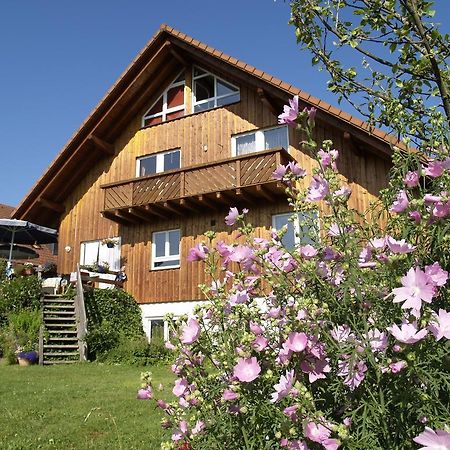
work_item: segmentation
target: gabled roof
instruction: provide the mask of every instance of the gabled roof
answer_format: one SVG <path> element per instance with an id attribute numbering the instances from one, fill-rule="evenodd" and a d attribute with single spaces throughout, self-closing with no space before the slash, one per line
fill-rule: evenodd
<path id="1" fill-rule="evenodd" d="M 52 226 L 56 225 L 60 214 L 63 212 L 62 202 L 86 170 L 105 154 L 110 157 L 114 156 L 113 142 L 130 120 L 152 98 L 156 99 L 155 92 L 166 82 L 176 69 L 193 62 L 228 75 L 236 80 L 260 90 L 262 96 L 280 109 L 290 96 L 298 95 L 303 106 L 314 106 L 318 109 L 317 120 L 324 120 L 350 133 L 353 137 L 371 146 L 372 150 L 384 155 L 389 155 L 391 144 L 399 145 L 398 141 L 387 133 L 373 127 L 359 119 L 314 97 L 299 89 L 176 30 L 169 26 L 163 24 L 102 99 L 35 184 L 11 216 L 32 221 L 39 218 L 39 222 Z"/>

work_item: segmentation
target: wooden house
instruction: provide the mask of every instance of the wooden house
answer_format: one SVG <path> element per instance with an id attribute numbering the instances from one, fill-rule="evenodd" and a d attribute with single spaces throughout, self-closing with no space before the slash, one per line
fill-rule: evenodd
<path id="1" fill-rule="evenodd" d="M 188 313 L 196 302 L 201 300 L 198 284 L 206 281 L 202 264 L 185 262 L 189 249 L 202 240 L 204 232 L 211 229 L 217 232 L 218 238 L 231 243 L 234 236 L 223 222 L 230 206 L 249 207 L 249 219 L 260 236 L 266 236 L 272 228 L 286 223 L 289 211 L 283 189 L 270 177 L 277 165 L 295 159 L 306 169 L 311 169 L 313 162 L 299 147 L 300 134 L 279 124 L 277 118 L 287 100 L 298 94 L 302 107 L 317 107 L 317 140 L 331 139 L 340 151 L 339 170 L 353 190 L 352 205 L 363 211 L 386 184 L 386 176 L 391 164 L 390 137 L 384 132 L 371 128 L 360 120 L 290 85 L 167 26 L 163 25 L 100 102 L 16 209 L 13 216 L 59 229 L 58 269 L 62 273 L 74 272 L 77 263 L 86 264 L 109 262 L 111 270 L 117 270 L 125 264 L 128 279 L 124 287 L 141 304 L 144 326 L 149 336 L 164 328 L 163 317 L 165 313 Z M 110 249 L 103 241 L 113 237 L 117 245 Z"/>

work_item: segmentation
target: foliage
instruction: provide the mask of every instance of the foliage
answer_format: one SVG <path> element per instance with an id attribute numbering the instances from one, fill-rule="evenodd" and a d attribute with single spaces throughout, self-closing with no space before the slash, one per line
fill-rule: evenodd
<path id="1" fill-rule="evenodd" d="M 442 34 L 435 17 L 434 2 L 427 0 L 351 1 L 341 0 L 291 0 L 292 17 L 291 22 L 296 30 L 297 41 L 312 54 L 312 62 L 327 70 L 330 74 L 329 89 L 339 95 L 339 99 L 346 99 L 362 114 L 375 124 L 387 127 L 404 138 L 411 139 L 421 148 L 449 146 L 450 93 L 448 63 L 450 52 L 450 39 L 448 34 Z M 342 61 L 350 61 L 347 65 Z"/>
<path id="2" fill-rule="evenodd" d="M 140 368 L 125 366 L 106 366 L 102 364 L 88 363 L 79 364 L 44 366 L 32 366 L 25 369 L 17 366 L 5 366 L 0 364 L 0 396 L 1 400 L 0 415 L 0 448 L 6 450 L 44 449 L 49 450 L 75 449 L 80 450 L 159 449 L 161 440 L 167 437 L 167 432 L 160 428 L 161 412 L 147 403 L 136 400 L 136 380 L 141 372 Z M 151 369 L 156 388 L 161 382 L 165 388 L 157 394 L 167 400 L 171 397 L 170 386 L 173 376 L 166 367 L 156 367 Z M 142 417 L 147 418 L 143 423 Z"/>
<path id="3" fill-rule="evenodd" d="M 87 294 L 85 298 L 86 311 L 88 320 L 88 332 L 86 339 L 90 359 L 93 360 L 117 347 L 121 342 L 138 340 L 144 337 L 140 308 L 132 296 L 120 289 L 94 289 Z M 119 350 L 116 355 L 120 354 Z"/>
<path id="4" fill-rule="evenodd" d="M 39 343 L 39 331 L 42 323 L 40 310 L 30 310 L 24 309 L 18 312 L 9 314 L 8 319 L 8 325 L 4 327 L 1 334 L 2 346 L 4 351 L 4 355 L 8 362 L 12 364 L 16 362 L 16 356 L 17 352 L 27 352 L 36 351 Z"/>
<path id="5" fill-rule="evenodd" d="M 178 357 L 172 369 L 178 377 L 173 390 L 178 400 L 169 404 L 158 402 L 168 415 L 164 426 L 173 427 L 172 442 L 166 443 L 165 448 L 178 448 L 182 443 L 196 449 L 327 449 L 406 450 L 414 447 L 413 439 L 420 439 L 425 426 L 440 430 L 450 423 L 450 318 L 449 305 L 447 235 L 450 213 L 450 159 L 443 156 L 425 165 L 416 155 L 405 159 L 396 154 L 390 187 L 383 195 L 384 204 L 372 207 L 371 216 L 384 217 L 387 222 L 383 229 L 348 207 L 351 189 L 343 183 L 337 171 L 339 153 L 328 140 L 319 145 L 312 139 L 315 109 L 298 112 L 298 99 L 294 99 L 279 118 L 302 129 L 305 137 L 304 148 L 316 159 L 316 166 L 304 189 L 306 172 L 295 163 L 276 168 L 274 178 L 285 183 L 295 216 L 321 203 L 321 237 L 289 249 L 283 247 L 282 239 L 286 229 L 272 235 L 271 239 L 253 238 L 253 227 L 245 221 L 245 214 L 232 207 L 226 219 L 228 225 L 238 224 L 244 240 L 230 246 L 216 240 L 213 232 L 206 233 L 207 240 L 190 251 L 189 260 L 205 261 L 206 271 L 215 279 L 211 285 L 202 287 L 210 302 L 197 308 L 192 318 L 182 317 L 172 324 L 172 345 Z M 230 272 L 230 262 L 239 263 L 239 271 Z"/>
<path id="6" fill-rule="evenodd" d="M 165 347 L 164 342 L 153 340 L 149 343 L 145 337 L 132 339 L 126 338 L 122 338 L 118 344 L 118 345 L 113 348 L 99 357 L 98 361 L 110 364 L 122 364 L 140 366 L 152 366 L 165 364 L 172 359 L 172 353 Z"/>
<path id="7" fill-rule="evenodd" d="M 6 278 L 6 274 L 7 260 L 3 259 L 0 258 L 0 283 L 4 281 Z"/>
<path id="8" fill-rule="evenodd" d="M 27 277 L 18 277 L 11 280 L 4 280 L 0 282 L 0 327 L 6 323 L 8 314 L 14 312 L 18 312 L 25 308 L 36 309 L 40 307 L 41 291 L 41 283 L 37 276 L 31 276 Z"/>

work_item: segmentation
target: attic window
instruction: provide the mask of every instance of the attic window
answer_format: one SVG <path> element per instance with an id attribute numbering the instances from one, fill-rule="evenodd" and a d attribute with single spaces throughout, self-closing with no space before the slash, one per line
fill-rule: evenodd
<path id="1" fill-rule="evenodd" d="M 240 100 L 240 93 L 239 88 L 206 71 L 197 67 L 194 67 L 193 78 L 193 102 L 194 112 L 206 110 L 236 102 Z"/>
<path id="2" fill-rule="evenodd" d="M 181 72 L 168 87 L 144 115 L 142 119 L 142 126 L 154 125 L 162 122 L 184 116 L 185 112 L 184 97 L 185 77 L 183 72 Z"/>

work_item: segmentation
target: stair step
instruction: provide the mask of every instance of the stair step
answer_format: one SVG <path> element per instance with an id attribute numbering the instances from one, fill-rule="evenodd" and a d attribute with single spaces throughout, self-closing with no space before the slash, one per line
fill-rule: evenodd
<path id="1" fill-rule="evenodd" d="M 58 298 L 62 298 L 65 296 L 62 294 L 53 294 L 48 293 L 44 294 L 43 298 L 46 299 L 52 298 L 50 299 Z"/>
<path id="2" fill-rule="evenodd" d="M 49 341 L 74 341 L 74 342 L 78 340 L 77 337 L 63 337 L 51 336 L 46 340 Z"/>
<path id="3" fill-rule="evenodd" d="M 66 321 L 73 321 L 74 323 L 76 322 L 76 318 L 74 316 L 72 317 L 65 315 L 61 315 L 63 316 L 55 317 L 46 317 L 44 318 L 44 322 L 50 321 L 48 322 L 54 322 L 59 320 Z"/>
<path id="4" fill-rule="evenodd" d="M 43 311 L 57 309 L 55 310 L 64 309 L 73 309 L 76 307 L 72 304 L 46 304 L 45 306 L 45 310 Z"/>
<path id="5" fill-rule="evenodd" d="M 75 330 L 71 329 L 71 330 L 66 329 L 64 330 L 47 330 L 47 333 L 52 334 L 77 334 L 77 330 Z M 52 324 L 51 326 L 57 327 L 60 326 L 67 326 L 67 324 Z"/>
<path id="6" fill-rule="evenodd" d="M 74 349 L 78 349 L 78 345 L 68 344 L 60 344 L 62 345 L 54 344 L 44 344 L 44 350 L 49 349 L 68 349 L 66 350 Z"/>
<path id="7" fill-rule="evenodd" d="M 74 300 L 67 299 L 63 298 L 49 298 L 45 297 L 43 300 L 44 303 L 53 303 L 70 304 L 74 304 Z"/>
<path id="8" fill-rule="evenodd" d="M 44 358 L 45 356 L 56 357 L 75 356 L 79 356 L 79 352 L 44 352 L 43 354 Z"/>
<path id="9" fill-rule="evenodd" d="M 60 315 L 74 315 L 74 312 L 72 311 L 66 311 L 50 310 L 44 309 L 43 313 L 45 314 Z"/>
<path id="10" fill-rule="evenodd" d="M 45 365 L 64 364 L 72 364 L 77 363 L 80 361 L 78 360 L 44 360 L 43 363 Z"/>

